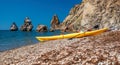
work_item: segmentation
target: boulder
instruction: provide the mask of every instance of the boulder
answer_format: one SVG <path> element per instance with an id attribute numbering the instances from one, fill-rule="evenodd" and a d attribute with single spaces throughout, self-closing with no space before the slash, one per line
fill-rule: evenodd
<path id="1" fill-rule="evenodd" d="M 120 30 L 120 0 L 84 0 L 79 4 L 75 5 L 70 11 L 69 15 L 67 16 L 63 22 L 61 27 L 62 27 L 63 30 L 66 26 L 67 30 L 77 31 L 78 30 L 84 30 L 95 29 L 106 28 L 104 27 L 110 28 L 114 30 Z"/>
<path id="2" fill-rule="evenodd" d="M 60 22 L 59 19 L 57 15 L 54 15 L 51 21 L 51 24 L 50 31 L 60 30 L 59 29 Z"/>
<path id="3" fill-rule="evenodd" d="M 10 28 L 10 31 L 17 31 L 18 29 L 18 28 L 15 22 L 13 22 Z"/>
<path id="4" fill-rule="evenodd" d="M 38 25 L 36 31 L 39 32 L 47 32 L 48 30 L 47 31 L 47 26 L 43 25 Z"/>
<path id="5" fill-rule="evenodd" d="M 24 21 L 24 23 L 21 27 L 20 30 L 23 31 L 32 31 L 33 26 L 31 21 L 29 17 L 26 17 Z"/>

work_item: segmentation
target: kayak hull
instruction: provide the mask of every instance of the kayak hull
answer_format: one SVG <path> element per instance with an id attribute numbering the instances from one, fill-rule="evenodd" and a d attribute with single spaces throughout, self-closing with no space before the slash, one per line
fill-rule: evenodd
<path id="1" fill-rule="evenodd" d="M 105 28 L 103 28 L 103 29 L 91 31 L 85 32 L 74 33 L 62 35 L 50 36 L 41 36 L 35 37 L 40 41 L 44 41 L 55 40 L 59 39 L 72 38 L 78 38 L 87 36 L 91 36 L 99 34 L 104 32 L 109 29 Z"/>

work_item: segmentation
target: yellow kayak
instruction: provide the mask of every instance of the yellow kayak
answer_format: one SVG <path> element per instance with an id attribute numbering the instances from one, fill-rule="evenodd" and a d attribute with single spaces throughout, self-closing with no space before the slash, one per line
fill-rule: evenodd
<path id="1" fill-rule="evenodd" d="M 41 36 L 35 37 L 40 41 L 44 41 L 55 40 L 59 39 L 72 38 L 78 38 L 87 36 L 91 36 L 99 34 L 104 32 L 108 30 L 108 28 L 103 28 L 103 29 L 91 31 L 86 32 L 72 33 L 63 35 L 49 36 Z"/>

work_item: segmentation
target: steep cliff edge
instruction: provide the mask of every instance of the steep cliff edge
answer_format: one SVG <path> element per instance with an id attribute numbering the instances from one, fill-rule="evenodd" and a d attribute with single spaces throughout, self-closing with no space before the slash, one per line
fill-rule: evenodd
<path id="1" fill-rule="evenodd" d="M 81 4 L 78 4 L 74 6 L 71 10 L 69 14 L 65 19 L 61 25 L 63 25 L 60 27 L 64 27 L 61 29 L 67 28 L 64 30 L 73 31 L 82 30 L 97 29 L 107 27 L 115 30 L 118 29 L 116 30 L 120 29 L 120 0 L 83 0 Z"/>

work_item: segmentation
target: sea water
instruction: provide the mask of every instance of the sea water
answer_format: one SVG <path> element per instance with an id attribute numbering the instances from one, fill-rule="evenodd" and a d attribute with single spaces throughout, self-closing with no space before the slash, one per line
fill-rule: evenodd
<path id="1" fill-rule="evenodd" d="M 17 48 L 28 45 L 35 44 L 39 42 L 35 37 L 38 36 L 45 36 L 58 35 L 60 34 L 60 31 L 50 32 L 43 32 L 45 33 L 41 32 L 42 33 L 34 31 L 29 32 L 15 31 L 3 30 L 1 31 L 0 32 L 0 52 L 12 49 Z"/>

